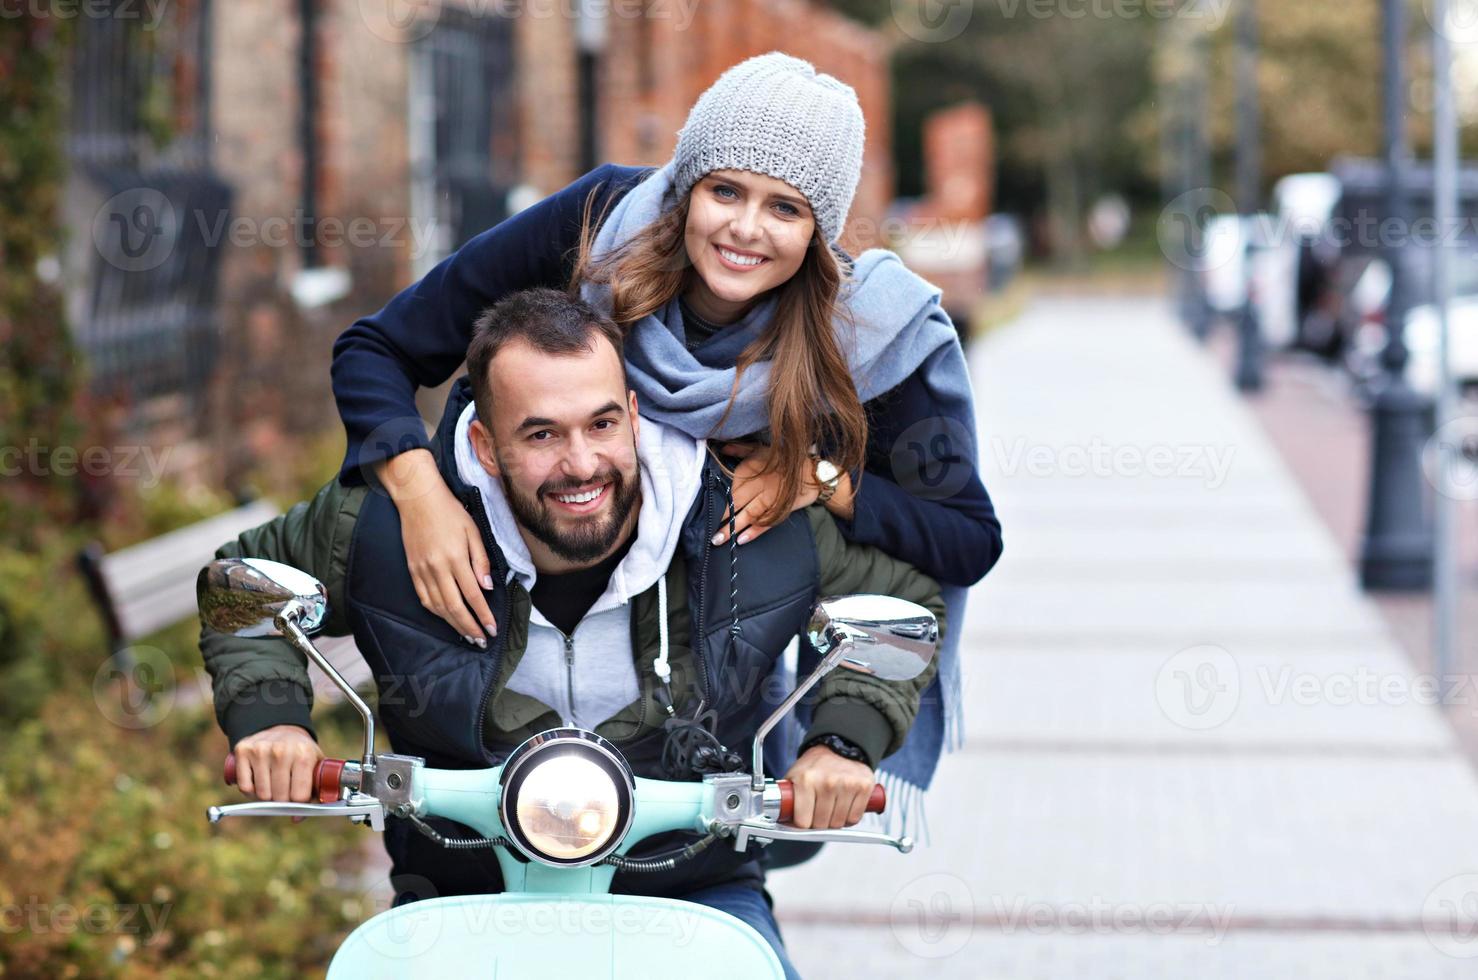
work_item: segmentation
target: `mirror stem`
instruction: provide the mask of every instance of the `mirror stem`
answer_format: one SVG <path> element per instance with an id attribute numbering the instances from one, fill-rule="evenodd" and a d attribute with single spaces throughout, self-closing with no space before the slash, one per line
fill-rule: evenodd
<path id="1" fill-rule="evenodd" d="M 763 790 L 765 778 L 763 766 L 763 742 L 766 736 L 774 727 L 794 706 L 809 691 L 836 665 L 852 645 L 850 638 L 840 639 L 813 673 L 792 692 L 758 729 L 752 744 L 752 791 L 759 792 Z"/>
<path id="2" fill-rule="evenodd" d="M 360 715 L 364 724 L 364 740 L 361 764 L 366 775 L 372 774 L 375 768 L 374 758 L 375 727 L 372 711 L 332 664 L 319 652 L 297 623 L 305 608 L 296 600 L 292 600 L 283 607 L 282 611 L 275 619 L 275 625 L 291 642 L 325 673 Z"/>

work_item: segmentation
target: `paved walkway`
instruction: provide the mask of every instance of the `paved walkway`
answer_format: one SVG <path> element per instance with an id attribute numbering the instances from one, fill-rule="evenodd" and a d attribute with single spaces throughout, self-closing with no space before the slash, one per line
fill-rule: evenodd
<path id="1" fill-rule="evenodd" d="M 974 597 L 965 635 L 968 738 L 965 749 L 947 758 L 929 803 L 933 844 L 909 854 L 834 845 L 815 861 L 772 878 L 778 913 L 797 964 L 809 980 L 882 976 L 997 978 L 1453 978 L 1478 976 L 1478 783 L 1432 701 L 1441 692 L 1478 701 L 1471 677 L 1440 681 L 1414 674 L 1355 582 L 1337 547 L 1215 362 L 1185 337 L 1159 299 L 1041 300 L 972 351 L 986 474 L 1005 526 L 1006 557 Z"/>

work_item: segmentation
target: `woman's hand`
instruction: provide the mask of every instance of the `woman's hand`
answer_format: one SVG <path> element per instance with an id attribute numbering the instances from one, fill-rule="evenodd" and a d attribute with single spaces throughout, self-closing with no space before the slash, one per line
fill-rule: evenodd
<path id="1" fill-rule="evenodd" d="M 773 526 L 758 523 L 754 518 L 764 513 L 779 496 L 781 480 L 778 473 L 763 473 L 771 451 L 769 446 L 751 443 L 724 443 L 721 448 L 722 453 L 741 459 L 735 470 L 732 495 L 734 507 L 737 512 L 734 527 L 738 543 L 742 545 L 757 538 Z M 825 506 L 835 514 L 848 519 L 851 515 L 851 483 L 849 474 L 843 473 L 836 492 Z M 810 505 L 818 500 L 820 489 L 812 473 L 807 473 L 802 481 L 800 494 L 793 500 L 786 514 Z M 726 543 L 729 535 L 729 512 L 725 510 L 719 531 L 711 541 L 715 545 Z"/>
<path id="2" fill-rule="evenodd" d="M 486 649 L 488 638 L 496 635 L 497 626 L 482 590 L 492 591 L 491 566 L 476 523 L 446 486 L 429 451 L 416 448 L 380 464 L 379 475 L 399 511 L 408 566 L 419 601 L 427 609 L 444 620 L 470 644 Z"/>

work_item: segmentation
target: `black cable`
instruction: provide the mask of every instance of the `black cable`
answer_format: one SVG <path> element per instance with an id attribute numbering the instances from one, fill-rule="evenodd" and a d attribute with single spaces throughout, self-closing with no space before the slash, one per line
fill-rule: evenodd
<path id="1" fill-rule="evenodd" d="M 418 831 L 439 845 L 449 849 L 465 850 L 512 846 L 512 841 L 505 837 L 487 838 L 447 838 L 412 813 L 407 817 Z"/>
<path id="2" fill-rule="evenodd" d="M 718 838 L 711 833 L 685 847 L 647 858 L 630 858 L 619 855 L 610 855 L 598 863 L 616 866 L 621 871 L 644 873 L 670 871 L 680 863 L 689 860 L 708 848 Z"/>

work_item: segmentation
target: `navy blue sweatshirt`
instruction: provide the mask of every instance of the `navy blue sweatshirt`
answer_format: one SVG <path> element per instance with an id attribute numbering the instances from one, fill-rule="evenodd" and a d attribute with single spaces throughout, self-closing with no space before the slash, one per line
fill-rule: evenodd
<path id="1" fill-rule="evenodd" d="M 544 200 L 476 236 L 374 314 L 356 321 L 335 342 L 332 369 L 333 388 L 349 441 L 340 480 L 347 485 L 362 483 L 375 463 L 410 449 L 429 446 L 414 398 L 416 389 L 445 383 L 464 361 L 473 321 L 487 307 L 515 291 L 540 286 L 564 289 L 569 285 L 588 198 L 595 193 L 590 214 L 597 218 L 651 170 L 606 164 Z M 944 415 L 917 374 L 893 390 L 866 403 L 870 423 L 864 477 L 857 485 L 853 520 L 838 522 L 851 541 L 872 545 L 911 564 L 945 584 L 972 585 L 996 563 L 1002 549 L 1001 530 L 989 497 L 971 461 L 969 480 L 951 496 L 933 500 L 910 493 L 895 481 L 892 448 L 901 433 L 918 421 Z"/>

